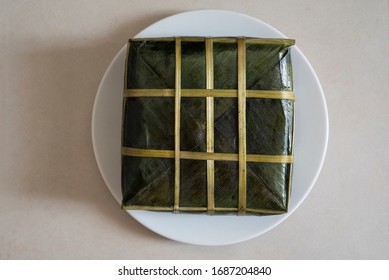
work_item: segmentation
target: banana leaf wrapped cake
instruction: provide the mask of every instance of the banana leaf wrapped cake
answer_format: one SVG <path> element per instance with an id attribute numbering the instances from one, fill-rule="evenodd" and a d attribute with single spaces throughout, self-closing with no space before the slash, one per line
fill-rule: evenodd
<path id="1" fill-rule="evenodd" d="M 122 208 L 182 212 L 230 213 L 279 214 L 287 212 L 291 185 L 293 154 L 294 100 L 290 51 L 293 39 L 176 37 L 170 38 L 129 39 L 126 62 L 123 102 L 122 141 Z"/>

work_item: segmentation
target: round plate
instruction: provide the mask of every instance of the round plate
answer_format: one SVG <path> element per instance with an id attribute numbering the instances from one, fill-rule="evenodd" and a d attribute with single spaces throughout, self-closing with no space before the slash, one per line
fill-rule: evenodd
<path id="1" fill-rule="evenodd" d="M 301 204 L 312 188 L 317 178 L 323 163 L 326 151 L 328 139 L 328 118 L 325 98 L 319 81 L 312 67 L 298 48 L 295 45 L 292 49 L 292 58 L 294 73 L 294 89 L 296 97 L 295 110 L 294 170 L 292 184 L 292 193 L 290 199 L 289 210 L 287 214 L 271 216 L 209 216 L 205 214 L 177 214 L 161 212 L 143 211 L 128 211 L 136 220 L 154 232 L 171 239 L 191 244 L 206 245 L 222 245 L 235 243 L 247 240 L 257 236 L 273 228 L 284 220 Z M 95 156 L 101 173 L 109 189 L 117 201 L 121 202 L 121 113 L 125 55 L 126 50 L 124 46 L 115 57 L 107 69 L 99 87 L 95 101 L 92 119 L 92 137 Z M 269 25 L 257 19 L 234 12 L 215 10 L 201 10 L 182 13 L 161 20 L 140 32 L 136 37 L 200 36 L 237 36 L 278 38 L 285 37 L 282 33 Z"/>

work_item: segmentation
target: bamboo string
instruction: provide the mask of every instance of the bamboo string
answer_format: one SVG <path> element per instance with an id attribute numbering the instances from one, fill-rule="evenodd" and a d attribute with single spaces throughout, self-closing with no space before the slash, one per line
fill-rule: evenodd
<path id="1" fill-rule="evenodd" d="M 214 98 L 206 96 L 206 123 L 207 133 L 206 137 L 207 143 L 207 153 L 214 153 Z M 214 76 L 213 53 L 213 42 L 211 38 L 205 38 L 206 58 L 206 89 L 213 89 L 214 85 Z M 214 160 L 207 160 L 207 206 L 209 214 L 213 214 L 215 206 L 214 189 Z"/>
<path id="2" fill-rule="evenodd" d="M 181 97 L 213 97 L 234 98 L 238 97 L 238 89 L 181 89 Z M 133 97 L 175 97 L 175 89 L 128 89 L 124 91 L 123 96 L 124 98 Z M 287 91 L 265 90 L 246 90 L 246 98 L 257 98 L 280 99 L 293 100 L 295 99 L 295 95 L 293 91 Z"/>
<path id="3" fill-rule="evenodd" d="M 246 162 L 246 46 L 244 38 L 238 38 L 238 104 L 238 126 L 239 148 L 239 187 L 238 210 L 239 214 L 244 214 L 246 209 L 246 183 L 247 185 Z"/>
<path id="4" fill-rule="evenodd" d="M 175 177 L 174 200 L 174 211 L 178 211 L 179 206 L 180 186 L 180 120 L 181 98 L 181 39 L 176 37 L 175 42 L 175 149 L 174 153 L 175 161 Z"/>
<path id="5" fill-rule="evenodd" d="M 181 159 L 198 160 L 228 161 L 239 161 L 239 154 L 223 153 L 211 153 L 201 152 L 185 151 L 181 151 L 179 156 Z M 121 152 L 122 156 L 144 157 L 161 158 L 175 158 L 175 150 L 158 150 L 142 149 L 126 147 L 122 147 Z M 293 155 L 270 155 L 250 154 L 246 154 L 246 161 L 249 162 L 276 163 L 293 163 L 294 158 Z"/>

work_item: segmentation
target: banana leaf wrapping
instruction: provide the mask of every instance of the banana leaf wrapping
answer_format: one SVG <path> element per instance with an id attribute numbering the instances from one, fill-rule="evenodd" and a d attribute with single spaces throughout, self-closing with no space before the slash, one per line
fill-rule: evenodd
<path id="1" fill-rule="evenodd" d="M 242 214 L 251 213 L 263 215 L 287 213 L 291 186 L 293 155 L 294 99 L 290 50 L 295 41 L 291 39 L 178 37 L 174 38 L 142 38 L 130 39 L 128 43 L 124 84 L 122 134 L 122 208 L 182 212 L 233 213 Z"/>

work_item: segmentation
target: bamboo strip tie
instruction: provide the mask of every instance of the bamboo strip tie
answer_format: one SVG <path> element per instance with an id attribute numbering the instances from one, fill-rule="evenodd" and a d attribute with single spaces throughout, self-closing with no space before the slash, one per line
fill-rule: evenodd
<path id="1" fill-rule="evenodd" d="M 211 97 L 234 98 L 238 98 L 238 90 L 234 89 L 181 89 L 181 97 Z M 137 97 L 175 97 L 175 89 L 128 89 L 124 91 L 123 96 L 124 98 Z M 265 90 L 246 90 L 246 98 L 260 98 L 277 99 L 294 100 L 295 96 L 293 91 L 287 91 Z"/>
<path id="2" fill-rule="evenodd" d="M 244 38 L 238 38 L 237 42 L 238 46 L 238 126 L 239 148 L 239 188 L 238 207 L 238 211 L 240 215 L 244 214 L 246 209 L 246 190 L 247 186 L 246 161 L 246 99 L 246 44 Z"/>
<path id="3" fill-rule="evenodd" d="M 174 153 L 175 161 L 175 177 L 174 200 L 174 211 L 178 211 L 179 206 L 180 186 L 180 120 L 181 98 L 181 39 L 176 37 L 175 42 L 175 149 Z"/>
<path id="4" fill-rule="evenodd" d="M 181 151 L 179 156 L 181 159 L 198 160 L 228 161 L 239 161 L 239 154 L 223 153 L 211 153 L 201 152 L 185 151 Z M 126 147 L 121 147 L 121 154 L 124 156 L 140 157 L 163 158 L 175 158 L 175 150 L 160 150 L 142 149 Z M 247 154 L 246 157 L 247 162 L 277 163 L 293 163 L 293 155 L 271 155 L 251 154 Z"/>
<path id="5" fill-rule="evenodd" d="M 207 144 L 207 153 L 214 153 L 214 97 L 206 97 L 206 126 L 207 132 L 206 136 Z M 214 76 L 213 53 L 213 42 L 211 38 L 205 38 L 206 60 L 206 89 L 213 89 L 214 85 Z M 215 209 L 214 186 L 214 160 L 207 160 L 207 203 L 208 213 L 213 214 Z"/>

